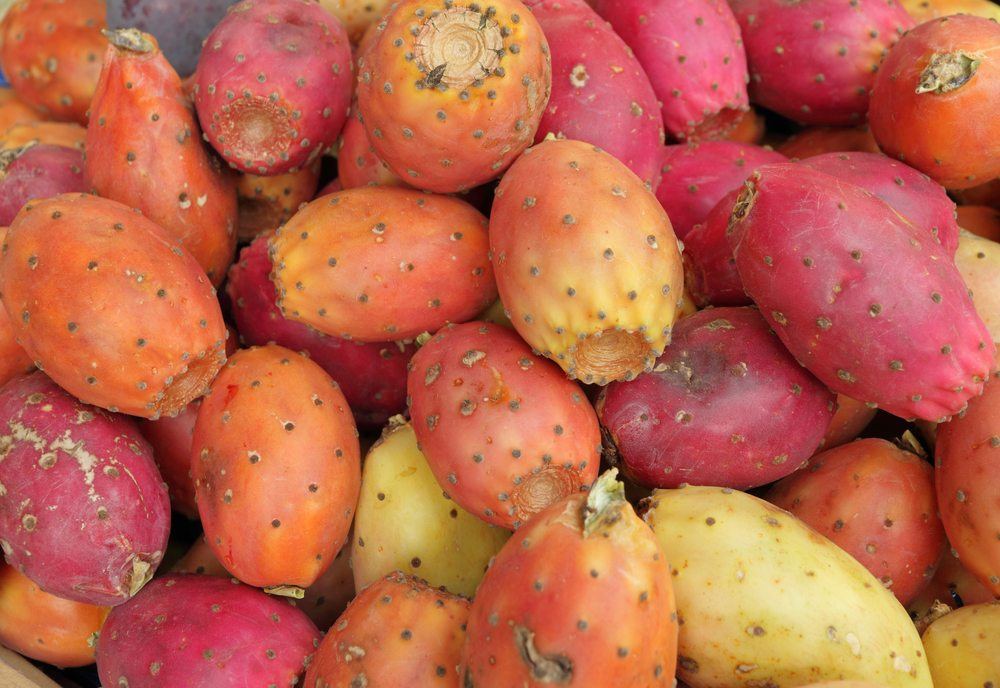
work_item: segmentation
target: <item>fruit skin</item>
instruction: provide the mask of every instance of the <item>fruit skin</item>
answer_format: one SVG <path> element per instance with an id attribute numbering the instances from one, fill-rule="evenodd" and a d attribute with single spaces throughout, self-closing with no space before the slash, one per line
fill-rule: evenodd
<path id="1" fill-rule="evenodd" d="M 789 476 L 772 486 L 765 496 L 767 500 L 793 514 L 856 558 L 905 606 L 925 587 L 933 575 L 945 543 L 944 529 L 938 516 L 932 467 L 917 456 L 881 439 L 872 438 L 855 441 L 814 456 L 805 470 Z"/>
<path id="2" fill-rule="evenodd" d="M 758 167 L 766 164 L 786 162 L 785 156 L 770 149 L 728 141 L 707 141 L 695 146 L 681 144 L 663 147 L 660 160 L 663 180 L 655 194 L 669 216 L 675 234 L 683 241 L 694 226 L 705 221 L 709 213 L 724 196 L 740 186 Z"/>
<path id="3" fill-rule="evenodd" d="M 3 565 L 0 569 L 0 643 L 27 657 L 61 667 L 85 666 L 94 663 L 94 642 L 109 610 L 106 608 L 63 599 L 42 591 L 35 583 L 11 566 Z"/>
<path id="4" fill-rule="evenodd" d="M 444 493 L 420 450 L 412 427 L 400 417 L 395 417 L 365 458 L 361 488 L 352 541 L 352 562 L 355 586 L 359 591 L 393 570 L 419 576 L 435 587 L 443 587 L 453 593 L 472 597 L 491 559 L 510 536 L 507 531 L 487 524 L 458 505 Z"/>
<path id="5" fill-rule="evenodd" d="M 420 448 L 440 485 L 461 507 L 492 524 L 515 530 L 535 514 L 569 494 L 588 489 L 596 477 L 600 460 L 600 433 L 595 412 L 578 385 L 566 379 L 556 365 L 537 356 L 515 333 L 505 327 L 481 322 L 472 322 L 444 328 L 419 350 L 411 361 L 407 388 L 413 427 Z"/>
<path id="6" fill-rule="evenodd" d="M 957 15 L 929 21 L 910 31 L 889 54 L 879 69 L 872 91 L 869 118 L 872 132 L 880 147 L 887 155 L 899 158 L 948 188 L 963 189 L 979 185 L 1000 175 L 1000 122 L 994 115 L 1000 108 L 1000 59 L 994 54 L 1000 38 L 1000 25 L 982 17 Z"/>
<path id="7" fill-rule="evenodd" d="M 761 144 L 765 136 L 766 121 L 764 115 L 760 112 L 751 107 L 748 111 L 742 114 L 735 125 L 726 135 L 725 139 L 740 143 L 757 145 Z"/>
<path id="8" fill-rule="evenodd" d="M 181 75 L 189 75 L 195 70 L 203 41 L 215 25 L 222 20 L 228 8 L 235 0 L 107 0 L 108 25 L 112 28 L 135 28 L 155 35 L 161 46 L 166 57 Z"/>
<path id="9" fill-rule="evenodd" d="M 749 180 L 736 205 L 728 232 L 743 286 L 793 355 L 832 390 L 906 418 L 937 420 L 957 413 L 979 392 L 992 367 L 995 349 L 985 326 L 978 317 L 958 271 L 943 248 L 881 201 L 860 188 L 797 163 L 761 167 Z"/>
<path id="10" fill-rule="evenodd" d="M 1000 210 L 1000 177 L 999 178 L 965 189 L 949 189 L 950 194 L 957 199 L 960 205 L 985 205 Z"/>
<path id="11" fill-rule="evenodd" d="M 240 175 L 237 186 L 239 214 L 238 229 L 238 237 L 241 242 L 250 242 L 260 235 L 273 230 L 290 219 L 302 204 L 307 203 L 315 197 L 319 181 L 321 161 L 317 161 L 295 172 L 267 177 L 250 174 Z"/>
<path id="12" fill-rule="evenodd" d="M 653 535 L 625 499 L 623 485 L 615 479 L 616 470 L 602 474 L 589 494 L 572 495 L 554 504 L 519 530 L 498 554 L 478 590 L 472 606 L 459 671 L 465 685 L 486 688 L 517 686 L 536 687 L 556 685 L 644 687 L 673 685 L 679 628 L 668 564 Z"/>
<path id="13" fill-rule="evenodd" d="M 34 369 L 33 359 L 27 354 L 17 341 L 16 336 L 16 327 L 4 308 L 0 308 L 0 387 L 10 380 Z M 0 228 L 0 246 L 2 244 L 6 235 L 6 228 Z"/>
<path id="14" fill-rule="evenodd" d="M 996 596 L 1000 597 L 1000 540 L 995 536 L 1000 530 L 1000 464 L 996 459 L 1000 446 L 1000 383 L 994 381 L 987 385 L 982 397 L 972 401 L 964 415 L 938 427 L 935 454 L 937 496 L 942 520 L 950 542 L 965 567 Z"/>
<path id="15" fill-rule="evenodd" d="M 832 449 L 855 439 L 870 423 L 878 410 L 840 393 L 837 397 L 837 409 L 821 445 L 825 449 Z"/>
<path id="16" fill-rule="evenodd" d="M 135 600 L 112 611 L 103 627 L 97 648 L 97 666 L 102 685 L 136 688 L 159 688 L 163 686 L 185 686 L 189 688 L 241 688 L 248 685 L 294 686 L 319 643 L 321 633 L 306 616 L 287 602 L 237 582 L 209 576 L 172 574 L 154 580 Z"/>
<path id="17" fill-rule="evenodd" d="M 810 127 L 798 132 L 777 148 L 779 152 L 791 159 L 803 159 L 827 153 L 856 151 L 858 152 L 881 153 L 868 127 L 862 126 L 853 128 L 839 127 Z"/>
<path id="18" fill-rule="evenodd" d="M 842 0 L 808 0 L 792 3 L 781 0 L 729 0 L 740 26 L 749 64 L 751 100 L 802 124 L 817 125 L 851 126 L 863 123 L 869 104 L 869 93 L 881 60 L 904 32 L 914 26 L 913 20 L 898 2 L 846 2 Z"/>
<path id="19" fill-rule="evenodd" d="M 955 262 L 965 284 L 971 292 L 976 311 L 984 323 L 994 342 L 1000 342 L 1000 268 L 1000 244 L 974 235 L 964 231 L 959 238 Z"/>
<path id="20" fill-rule="evenodd" d="M 103 0 L 21 0 L 10 7 L 0 26 L 0 66 L 19 98 L 47 116 L 57 120 L 87 124 L 86 114 L 97 83 L 101 67 L 100 59 L 106 44 L 100 32 L 106 26 L 106 9 Z"/>
<path id="21" fill-rule="evenodd" d="M 928 615 L 935 601 L 939 601 L 952 607 L 957 607 L 993 601 L 996 597 L 971 574 L 962 564 L 953 550 L 949 548 L 942 557 L 934 576 L 930 582 L 908 606 L 910 617 L 917 621 Z"/>
<path id="22" fill-rule="evenodd" d="M 42 116 L 18 97 L 11 88 L 0 88 L 0 133 L 17 124 L 27 124 L 39 120 Z"/>
<path id="23" fill-rule="evenodd" d="M 21 147 L 31 143 L 38 143 L 62 146 L 78 149 L 82 152 L 85 147 L 86 129 L 75 123 L 37 121 L 13 125 L 0 135 L 0 149 L 11 149 Z"/>
<path id="24" fill-rule="evenodd" d="M 360 459 L 356 428 L 346 402 L 335 382 L 314 362 L 283 347 L 271 345 L 238 351 L 226 364 L 199 408 L 192 447 L 192 469 L 199 512 L 208 542 L 221 563 L 239 580 L 258 587 L 308 587 L 325 571 L 346 540 L 360 490 Z"/>
<path id="25" fill-rule="evenodd" d="M 997 656 L 996 649 L 1000 640 L 997 633 L 1000 626 L 1000 601 L 969 606 L 953 611 L 934 622 L 923 634 L 923 640 L 934 681 L 935 688 L 957 688 L 994 684 L 1000 677 L 1000 660 Z"/>
<path id="26" fill-rule="evenodd" d="M 235 252 L 237 211 L 235 179 L 203 145 L 195 115 L 182 90 L 179 77 L 159 49 L 154 37 L 126 28 L 111 33 L 97 90 L 91 105 L 91 118 L 87 131 L 85 174 L 88 185 L 102 196 L 140 210 L 148 218 L 177 238 L 198 262 L 216 287 L 221 283 Z"/>
<path id="27" fill-rule="evenodd" d="M 685 236 L 683 258 L 685 269 L 685 289 L 695 303 L 703 307 L 708 305 L 723 306 L 736 306 L 751 305 L 752 301 L 744 290 L 726 233 L 733 208 L 743 188 L 739 186 L 722 197 L 701 223 L 695 225 Z"/>
<path id="28" fill-rule="evenodd" d="M 376 23 L 383 15 L 390 4 L 390 0 L 319 0 L 320 6 L 341 21 L 353 43 L 358 43 L 368 28 Z"/>
<path id="29" fill-rule="evenodd" d="M 377 155 L 374 148 L 370 143 L 363 124 L 355 108 L 349 117 L 341 133 L 337 162 L 338 168 L 338 176 L 343 188 L 353 188 L 365 186 L 394 186 L 410 188 L 408 184 L 387 166 Z"/>
<path id="30" fill-rule="evenodd" d="M 82 192 L 88 189 L 83 179 L 83 156 L 80 151 L 66 147 L 41 144 L 0 151 L 0 226 L 8 226 L 27 201 L 37 198 L 45 198 L 68 192 Z"/>
<path id="31" fill-rule="evenodd" d="M 675 326 L 673 341 L 651 370 L 628 382 L 615 382 L 605 388 L 596 405 L 604 433 L 606 451 L 633 481 L 648 487 L 675 487 L 683 483 L 748 488 L 772 482 L 802 467 L 819 445 L 834 413 L 834 394 L 793 360 L 755 308 L 712 308 L 684 318 Z"/>
<path id="32" fill-rule="evenodd" d="M 241 171 L 270 176 L 295 171 L 312 163 L 334 143 L 347 118 L 354 69 L 346 33 L 341 23 L 314 3 L 301 0 L 243 0 L 233 5 L 205 40 L 195 77 L 194 100 L 201 126 L 209 143 L 234 167 Z"/>
<path id="33" fill-rule="evenodd" d="M 660 180 L 657 152 L 664 140 L 663 117 L 649 78 L 632 51 L 607 23 L 582 0 L 530 0 L 527 4 L 543 29 L 552 54 L 552 92 L 535 136 L 535 143 L 541 143 L 549 133 L 597 145 L 623 162 L 652 189 L 656 189 Z"/>
<path id="34" fill-rule="evenodd" d="M 540 26 L 529 9 L 517 0 L 494 0 L 485 11 L 476 3 L 447 0 L 401 0 L 383 19 L 370 47 L 358 58 L 358 108 L 374 151 L 398 176 L 414 187 L 441 193 L 468 190 L 500 175 L 532 142 L 550 95 L 551 69 L 548 44 Z"/>
<path id="35" fill-rule="evenodd" d="M 198 519 L 198 509 L 195 498 L 194 480 L 191 476 L 191 446 L 200 400 L 194 400 L 173 417 L 164 417 L 154 421 L 144 420 L 139 422 L 139 430 L 152 448 L 155 461 L 168 488 L 172 508 L 182 515 L 190 519 Z"/>
<path id="36" fill-rule="evenodd" d="M 367 187 L 345 190 L 305 205 L 270 241 L 270 255 L 274 268 L 271 277 L 278 291 L 278 305 L 286 318 L 312 326 L 325 334 L 366 342 L 406 339 L 441 328 L 445 323 L 467 321 L 491 303 L 497 294 L 490 262 L 486 218 L 462 200 L 404 189 Z"/>
<path id="37" fill-rule="evenodd" d="M 1000 7 L 989 0 L 899 0 L 918 25 L 935 18 L 957 14 L 967 14 L 990 18 L 1000 21 Z"/>
<path id="38" fill-rule="evenodd" d="M 649 368 L 670 340 L 670 332 L 683 292 L 683 270 L 677 241 L 668 218 L 655 197 L 623 163 L 592 145 L 570 140 L 548 140 L 526 152 L 503 177 L 497 189 L 490 220 L 490 242 L 501 299 L 517 331 L 533 349 L 556 361 L 571 378 L 602 384 L 618 379 L 629 379 Z"/>
<path id="39" fill-rule="evenodd" d="M 926 176 L 906 165 L 879 154 L 856 152 L 848 153 L 842 152 L 817 155 L 804 160 L 800 164 L 857 185 L 881 199 L 916 227 L 929 231 L 950 257 L 954 257 L 959 241 L 959 227 L 956 221 L 956 206 L 941 186 Z"/>
<path id="40" fill-rule="evenodd" d="M 723 0 L 693 0 L 688 2 L 652 3 L 642 0 L 596 0 L 594 6 L 631 48 L 646 71 L 661 105 L 666 132 L 679 141 L 721 138 L 736 125 L 743 113 L 748 111 L 747 66 L 739 27 L 731 9 Z"/>
<path id="41" fill-rule="evenodd" d="M 655 490 L 645 517 L 671 565 L 679 617 L 684 620 L 679 646 L 678 677 L 693 688 L 771 685 L 794 686 L 825 680 L 867 680 L 890 687 L 933 686 L 918 634 L 900 603 L 854 558 L 791 515 L 756 497 L 726 488 L 689 486 L 674 490 Z"/>
<path id="42" fill-rule="evenodd" d="M 0 540 L 7 562 L 36 582 L 43 591 L 86 604 L 113 606 L 127 601 L 151 578 L 165 551 L 170 528 L 169 501 L 149 448 L 131 419 L 107 413 L 77 401 L 39 371 L 11 381 L 0 390 L 0 420 L 6 433 L 0 437 L 5 457 L 0 466 L 0 482 L 4 487 L 0 508 Z"/>
<path id="43" fill-rule="evenodd" d="M 83 194 L 65 194 L 39 202 L 22 211 L 9 229 L 0 261 L 0 291 L 20 343 L 40 368 L 62 387 L 86 403 L 147 418 L 175 414 L 202 393 L 224 361 L 225 326 L 213 289 L 196 261 L 158 226 L 120 203 Z"/>
<path id="44" fill-rule="evenodd" d="M 967 205 L 957 207 L 957 222 L 962 229 L 994 242 L 1000 240 L 1000 211 L 989 206 Z"/>
<path id="45" fill-rule="evenodd" d="M 358 595 L 325 637 L 307 671 L 303 686 L 425 686 L 460 688 L 456 667 L 465 635 L 465 626 L 469 613 L 469 602 L 465 599 L 431 587 L 424 581 L 395 571 L 377 581 Z"/>

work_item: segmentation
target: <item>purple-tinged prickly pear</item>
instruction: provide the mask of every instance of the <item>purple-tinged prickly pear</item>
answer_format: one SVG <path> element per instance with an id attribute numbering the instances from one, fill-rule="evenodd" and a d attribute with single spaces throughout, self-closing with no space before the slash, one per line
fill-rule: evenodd
<path id="1" fill-rule="evenodd" d="M 83 155 L 81 151 L 69 147 L 42 144 L 0 151 L 0 226 L 8 226 L 28 200 L 46 198 L 64 193 L 85 191 L 87 187 L 83 178 Z"/>

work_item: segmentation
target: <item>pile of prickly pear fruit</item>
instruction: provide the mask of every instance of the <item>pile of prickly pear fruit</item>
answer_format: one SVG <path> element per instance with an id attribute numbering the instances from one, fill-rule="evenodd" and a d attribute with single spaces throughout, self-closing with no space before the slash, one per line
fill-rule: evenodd
<path id="1" fill-rule="evenodd" d="M 64 686 L 79 688 L 1000 688 L 1000 5 L 982 0 L 0 0 L 0 174 L 0 644 L 1 678 L 16 651 Z"/>

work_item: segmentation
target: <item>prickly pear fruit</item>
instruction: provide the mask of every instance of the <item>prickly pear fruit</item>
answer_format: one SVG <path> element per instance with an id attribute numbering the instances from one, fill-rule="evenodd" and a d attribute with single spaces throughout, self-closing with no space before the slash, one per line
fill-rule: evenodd
<path id="1" fill-rule="evenodd" d="M 109 42 L 100 79 L 92 104 L 87 136 L 85 174 L 88 184 L 100 195 L 135 208 L 179 240 L 202 267 L 215 286 L 221 283 L 233 258 L 236 241 L 237 202 L 234 179 L 204 147 L 193 111 L 182 91 L 179 77 L 160 51 L 155 39 L 134 29 L 123 29 L 108 33 Z"/>
<path id="2" fill-rule="evenodd" d="M 805 159 L 801 164 L 859 186 L 881 199 L 916 227 L 928 231 L 950 256 L 954 256 L 959 240 L 959 227 L 956 221 L 956 206 L 939 184 L 908 166 L 880 154 L 856 152 L 823 154 Z"/>
<path id="3" fill-rule="evenodd" d="M 858 561 L 788 513 L 750 495 L 727 488 L 688 486 L 679 489 L 654 491 L 645 517 L 670 563 L 679 616 L 684 620 L 679 646 L 678 677 L 693 688 L 723 687 L 730 688 L 758 685 L 797 686 L 823 680 L 867 680 L 891 688 L 933 687 L 917 631 L 899 602 Z"/>
<path id="4" fill-rule="evenodd" d="M 985 324 L 994 342 L 1000 342 L 1000 288 L 1000 249 L 1000 244 L 964 231 L 959 238 L 957 252 L 955 256 L 955 263 L 972 295 L 973 301 L 977 312 Z"/>
<path id="5" fill-rule="evenodd" d="M 39 372 L 10 381 L 0 392 L 0 423 L 5 430 L 0 439 L 4 459 L 0 466 L 0 543 L 8 562 L 50 594 L 89 604 L 111 606 L 128 600 L 151 578 L 165 551 L 170 525 L 169 501 L 147 444 L 132 421 L 86 405 L 73 398 Z"/>
<path id="6" fill-rule="evenodd" d="M 95 661 L 95 641 L 109 609 L 64 599 L 42 591 L 38 585 L 11 566 L 1 565 L 0 570 L 0 643 L 32 659 L 63 667 L 87 666 Z"/>
<path id="7" fill-rule="evenodd" d="M 195 106 L 208 142 L 233 166 L 243 171 L 263 175 L 275 175 L 295 171 L 311 163 L 335 142 L 346 119 L 352 91 L 353 65 L 347 36 L 341 23 L 314 3 L 297 0 L 242 0 L 230 8 L 227 15 L 206 38 L 196 73 Z"/>
<path id="8" fill-rule="evenodd" d="M 709 141 L 696 145 L 671 145 L 662 149 L 660 161 L 663 179 L 655 194 L 668 215 L 675 233 L 683 241 L 695 225 L 704 222 L 710 212 L 725 195 L 738 188 L 759 166 L 787 161 L 785 156 L 770 149 L 727 141 Z"/>
<path id="9" fill-rule="evenodd" d="M 685 290 L 697 305 L 734 306 L 750 305 L 752 301 L 744 290 L 726 233 L 731 213 L 742 188 L 737 188 L 726 194 L 712 209 L 701 223 L 694 225 L 685 237 L 683 258 L 685 269 Z"/>
<path id="10" fill-rule="evenodd" d="M 371 45 L 359 58 L 358 108 L 370 142 L 379 158 L 407 183 L 415 187 L 441 193 L 468 190 L 500 175 L 532 141 L 550 95 L 551 71 L 548 45 L 541 28 L 529 9 L 517 0 L 495 0 L 486 7 L 463 0 L 401 0 L 386 14 Z"/>
<path id="11" fill-rule="evenodd" d="M 416 436 L 410 424 L 397 416 L 366 456 L 353 537 L 352 564 L 356 588 L 360 590 L 394 570 L 419 576 L 433 586 L 472 597 L 491 559 L 509 537 L 509 532 L 487 524 L 455 503 L 442 489 L 417 445 Z"/>
<path id="12" fill-rule="evenodd" d="M 216 24 L 223 19 L 228 7 L 233 4 L 235 0 L 107 0 L 108 25 L 111 29 L 134 28 L 155 35 L 166 57 L 181 75 L 188 75 L 194 72 L 202 46 L 202 42 Z"/>
<path id="13" fill-rule="evenodd" d="M 28 123 L 16 124 L 0 134 L 0 149 L 12 149 L 21 147 L 31 144 L 45 144 L 68 147 L 83 151 L 85 147 L 86 129 L 75 123 L 37 121 Z"/>
<path id="14" fill-rule="evenodd" d="M 1000 39 L 1000 23 L 980 17 L 957 15 L 929 21 L 909 32 L 889 54 L 879 68 L 872 91 L 869 118 L 872 132 L 880 147 L 887 155 L 899 158 L 948 188 L 961 189 L 972 187 L 1000 176 L 1000 120 L 995 115 L 1000 109 L 1000 59 L 995 55 Z"/>
<path id="15" fill-rule="evenodd" d="M 1000 465 L 996 458 L 1000 450 L 1000 384 L 995 380 L 986 386 L 983 396 L 971 402 L 965 414 L 938 428 L 935 452 L 937 497 L 942 520 L 950 542 L 965 567 L 996 596 L 1000 596 L 1000 522 Z"/>
<path id="16" fill-rule="evenodd" d="M 949 189 L 950 193 L 957 199 L 960 205 L 985 205 L 1000 210 L 1000 177 L 990 181 L 965 189 Z"/>
<path id="17" fill-rule="evenodd" d="M 250 685 L 295 686 L 319 643 L 321 634 L 305 614 L 284 601 L 237 582 L 209 576 L 173 574 L 156 579 L 132 601 L 113 610 L 102 629 L 97 648 L 97 668 L 103 685 L 136 688 L 160 688 L 166 686 L 184 686 L 188 688 L 239 688 Z"/>
<path id="18" fill-rule="evenodd" d="M 665 128 L 674 138 L 682 141 L 721 138 L 735 126 L 742 114 L 748 110 L 747 81 L 747 64 L 738 25 L 731 9 L 723 0 L 691 0 L 686 2 L 650 3 L 645 0 L 597 0 L 594 4 L 598 13 L 605 18 L 632 49 L 648 74 L 661 105 Z"/>
<path id="19" fill-rule="evenodd" d="M 747 183 L 736 204 L 728 233 L 743 286 L 793 355 L 831 389 L 903 417 L 936 420 L 958 413 L 970 398 L 979 394 L 993 364 L 994 346 L 949 255 L 922 230 L 911 225 L 887 205 L 859 187 L 795 163 L 761 167 Z"/>
<path id="20" fill-rule="evenodd" d="M 194 482 L 191 476 L 191 448 L 200 400 L 195 400 L 189 404 L 174 417 L 164 417 L 154 421 L 144 420 L 140 422 L 139 429 L 152 448 L 154 457 L 163 479 L 168 487 L 171 504 L 174 510 L 186 517 L 193 519 L 198 519 L 198 509 L 195 498 Z"/>
<path id="21" fill-rule="evenodd" d="M 749 65 L 750 96 L 753 101 L 800 123 L 818 125 L 854 126 L 863 123 L 869 103 L 869 94 L 882 58 L 904 32 L 914 26 L 913 20 L 898 2 L 849 2 L 842 0 L 805 0 L 798 2 L 779 0 L 729 0 L 739 22 Z"/>
<path id="22" fill-rule="evenodd" d="M 871 438 L 855 441 L 812 457 L 808 469 L 789 476 L 772 487 L 765 496 L 768 501 L 792 513 L 860 561 L 904 605 L 908 604 L 932 577 L 945 542 L 944 531 L 938 516 L 934 490 L 933 469 L 919 457 L 882 439 Z"/>
<path id="23" fill-rule="evenodd" d="M 273 342 L 296 351 L 305 352 L 338 383 L 359 425 L 371 429 L 381 428 L 390 417 L 405 410 L 407 364 L 417 348 L 412 344 L 385 342 L 362 343 L 325 335 L 303 324 L 285 318 L 276 305 L 276 291 L 269 277 L 273 265 L 267 254 L 268 237 L 264 235 L 242 250 L 239 260 L 230 270 L 226 289 L 233 307 L 232 312 L 242 339 L 247 345 L 262 345 Z"/>
<path id="24" fill-rule="evenodd" d="M 270 253 L 274 268 L 272 278 L 279 294 L 278 305 L 286 318 L 307 324 L 325 334 L 368 342 L 412 338 L 424 332 L 434 332 L 446 323 L 467 321 L 491 303 L 498 295 L 488 254 L 487 220 L 475 209 L 460 199 L 425 194 L 414 190 L 369 187 L 350 189 L 312 202 L 299 211 L 270 241 Z"/>
<path id="25" fill-rule="evenodd" d="M 240 241 L 250 242 L 260 235 L 273 230 L 288 221 L 300 206 L 312 200 L 315 196 L 318 186 L 320 170 L 320 161 L 319 160 L 295 172 L 267 177 L 250 174 L 240 175 L 237 186 L 239 214 L 238 235 Z"/>
<path id="26" fill-rule="evenodd" d="M 552 505 L 515 534 L 496 557 L 473 601 L 459 670 L 465 683 L 482 688 L 559 685 L 643 687 L 674 685 L 678 621 L 667 560 L 651 532 L 625 499 L 623 486 L 612 469 L 601 476 L 588 494 L 572 495 Z"/>
<path id="27" fill-rule="evenodd" d="M 960 608 L 947 614 L 931 624 L 922 636 L 935 688 L 964 688 L 968 686 L 994 686 L 1000 678 L 1000 661 L 996 649 L 1000 644 L 1000 601 Z"/>
<path id="28" fill-rule="evenodd" d="M 971 233 L 994 242 L 1000 240 L 1000 211 L 989 206 L 971 205 L 959 206 L 956 210 L 959 227 Z"/>
<path id="29" fill-rule="evenodd" d="M 8 381 L 22 374 L 34 369 L 33 361 L 16 340 L 16 328 L 5 310 L 0 307 L 0 387 Z M 6 228 L 0 228 L 0 243 L 1 245 L 6 234 Z"/>
<path id="30" fill-rule="evenodd" d="M 608 452 L 632 480 L 647 487 L 674 487 L 683 483 L 747 488 L 770 483 L 799 469 L 818 447 L 834 414 L 834 397 L 819 380 L 798 365 L 754 308 L 713 308 L 682 319 L 674 329 L 673 341 L 651 371 L 627 382 L 615 382 L 606 387 L 596 404 Z"/>
<path id="31" fill-rule="evenodd" d="M 654 190 L 659 184 L 659 162 L 657 153 L 664 140 L 664 125 L 657 98 L 649 79 L 633 52 L 608 24 L 582 0 L 531 0 L 526 2 L 545 33 L 552 54 L 552 93 L 534 140 L 539 144 L 550 133 L 600 146 L 625 164 Z"/>
<path id="32" fill-rule="evenodd" d="M 304 686 L 426 686 L 459 688 L 456 668 L 465 634 L 465 626 L 469 613 L 469 602 L 465 599 L 431 587 L 420 579 L 394 572 L 362 591 L 333 626 L 319 647 L 305 677 Z"/>
<path id="33" fill-rule="evenodd" d="M 58 120 L 87 123 L 86 114 L 98 80 L 105 43 L 100 32 L 105 27 L 106 9 L 103 0 L 21 0 L 12 5 L 0 24 L 0 67 L 19 97 L 41 112 Z"/>
<path id="34" fill-rule="evenodd" d="M 726 135 L 724 139 L 740 143 L 760 145 L 764 138 L 766 131 L 766 121 L 764 115 L 757 110 L 751 107 L 748 111 L 742 113 L 734 127 Z"/>
<path id="35" fill-rule="evenodd" d="M 0 88 L 0 133 L 17 124 L 27 124 L 39 120 L 42 116 L 19 98 L 11 88 Z"/>
<path id="36" fill-rule="evenodd" d="M 670 340 L 670 332 L 683 290 L 683 269 L 676 239 L 667 216 L 655 197 L 625 165 L 596 147 L 574 140 L 549 140 L 531 149 L 505 174 L 497 190 L 490 221 L 490 240 L 500 296 L 518 333 L 535 349 L 555 360 L 572 378 L 604 384 L 617 379 L 629 379 L 649 368 Z"/>
<path id="37" fill-rule="evenodd" d="M 478 322 L 444 328 L 417 352 L 411 362 L 408 383 L 410 410 L 417 441 L 441 487 L 463 508 L 494 525 L 515 530 L 540 511 L 567 496 L 588 489 L 597 475 L 600 458 L 600 433 L 595 412 L 580 387 L 564 377 L 557 366 L 535 355 L 514 332 L 501 326 Z"/>
<path id="38" fill-rule="evenodd" d="M 360 459 L 357 432 L 346 401 L 336 384 L 316 363 L 283 347 L 271 345 L 238 351 L 218 375 L 199 409 L 192 446 L 192 468 L 199 511 L 207 540 L 222 564 L 236 577 L 249 584 L 267 588 L 309 587 L 329 565 L 347 538 L 360 489 Z"/>
<path id="39" fill-rule="evenodd" d="M 989 18 L 1000 21 L 1000 6 L 989 0 L 899 0 L 918 25 L 936 18 L 957 14 L 967 14 Z"/>
<path id="40" fill-rule="evenodd" d="M 940 602 L 955 608 L 992 601 L 997 598 L 963 566 L 955 552 L 949 548 L 942 557 L 934 576 L 930 582 L 908 606 L 911 618 L 918 621 L 926 617 L 936 602 Z"/>
<path id="41" fill-rule="evenodd" d="M 367 30 L 379 20 L 390 5 L 390 0 L 319 0 L 319 4 L 328 12 L 338 18 L 343 24 L 352 43 L 358 43 L 366 33 Z"/>
<path id="42" fill-rule="evenodd" d="M 356 112 L 352 111 L 341 133 L 338 157 L 338 178 L 344 188 L 353 188 L 365 186 L 396 186 L 405 187 L 409 186 L 378 157 L 370 143 L 363 124 Z"/>
<path id="43" fill-rule="evenodd" d="M 202 393 L 225 359 L 224 348 L 226 331 L 213 289 L 196 261 L 157 225 L 119 203 L 89 195 L 65 194 L 30 205 L 18 215 L 7 235 L 0 265 L 0 292 L 23 348 L 54 381 L 84 402 L 143 417 L 173 415 Z"/>
<path id="44" fill-rule="evenodd" d="M 83 192 L 87 188 L 83 179 L 83 156 L 80 151 L 60 146 L 30 144 L 26 147 L 0 151 L 0 226 L 8 226 L 28 200 L 49 197 L 68 192 Z"/>
<path id="45" fill-rule="evenodd" d="M 870 407 L 866 404 L 841 394 L 837 398 L 837 409 L 831 421 L 821 446 L 824 449 L 831 449 L 855 439 L 869 425 L 878 410 Z"/>
<path id="46" fill-rule="evenodd" d="M 879 153 L 880 151 L 868 127 L 861 126 L 852 128 L 840 127 L 812 127 L 804 129 L 792 136 L 776 149 L 792 160 L 804 159 L 818 155 L 837 152 L 858 152 Z"/>

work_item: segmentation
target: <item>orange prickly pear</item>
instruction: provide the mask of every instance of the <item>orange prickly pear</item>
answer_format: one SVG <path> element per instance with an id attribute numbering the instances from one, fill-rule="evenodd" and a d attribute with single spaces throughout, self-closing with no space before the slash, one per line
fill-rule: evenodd
<path id="1" fill-rule="evenodd" d="M 78 124 L 74 123 L 39 121 L 15 124 L 0 134 L 0 149 L 12 149 L 31 144 L 45 144 L 63 146 L 83 151 L 85 146 L 86 129 Z"/>
<path id="2" fill-rule="evenodd" d="M 239 206 L 238 238 L 242 242 L 250 242 L 258 236 L 275 229 L 292 217 L 299 207 L 313 199 L 317 190 L 320 173 L 320 160 L 297 171 L 270 177 L 246 174 L 240 176 L 237 186 Z"/>
<path id="3" fill-rule="evenodd" d="M 390 169 L 377 155 L 369 142 L 364 126 L 355 112 L 348 119 L 341 134 L 338 157 L 338 178 L 345 189 L 363 186 L 396 186 L 407 187 L 406 182 Z"/>
<path id="4" fill-rule="evenodd" d="M 5 131 L 16 124 L 27 124 L 38 120 L 43 117 L 18 97 L 12 89 L 6 88 L 0 88 L 0 132 Z"/>

